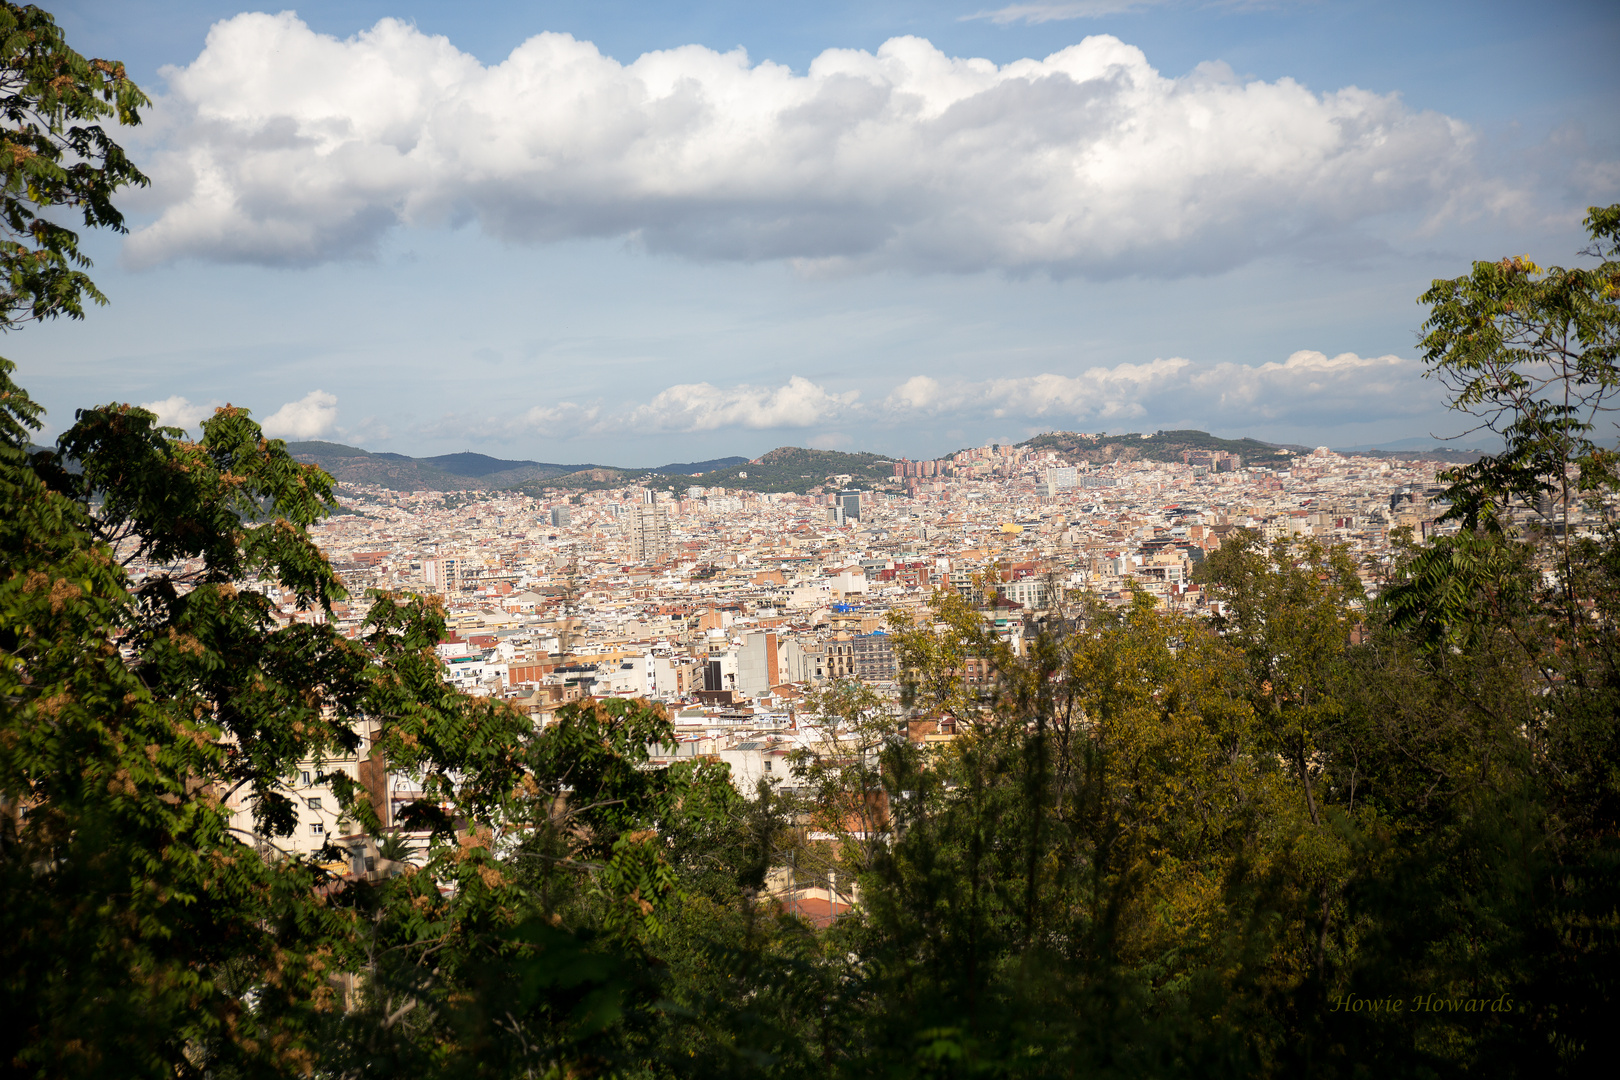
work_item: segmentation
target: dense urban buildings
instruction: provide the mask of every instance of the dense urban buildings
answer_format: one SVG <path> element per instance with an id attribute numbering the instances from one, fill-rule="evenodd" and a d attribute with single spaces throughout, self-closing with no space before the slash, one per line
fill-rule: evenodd
<path id="1" fill-rule="evenodd" d="M 1138 590 L 1176 608 L 1196 611 L 1207 606 L 1193 569 L 1238 528 L 1266 537 L 1307 536 L 1351 548 L 1372 590 L 1399 529 L 1421 538 L 1439 531 L 1439 462 L 1315 452 L 1283 456 L 1283 467 L 1249 465 L 1222 451 L 1185 454 L 1182 461 L 1081 461 L 1037 446 L 966 449 L 940 461 L 895 462 L 892 478 L 861 486 L 837 476 L 806 494 L 772 494 L 703 485 L 701 475 L 613 489 L 443 493 L 344 485 L 344 512 L 312 530 L 353 594 L 333 614 L 351 634 L 364 623 L 367 588 L 434 594 L 444 604 L 449 632 L 437 651 L 451 682 L 471 694 L 506 697 L 541 723 L 561 704 L 587 696 L 643 697 L 664 702 L 674 714 L 682 743 L 668 754 L 723 753 L 740 785 L 765 774 L 767 755 L 818 736 L 804 695 L 837 679 L 857 679 L 892 699 L 900 672 L 887 630 L 892 611 L 922 612 L 935 590 L 957 590 L 992 616 L 1016 647 L 1039 617 L 1084 590 L 1120 604 Z M 347 823 L 331 820 L 331 793 L 313 783 L 302 795 L 299 845 L 312 849 Z M 383 806 L 413 798 L 410 778 L 389 775 Z M 288 596 L 283 618 L 310 618 Z M 358 758 L 344 766 L 358 777 L 365 763 Z"/>

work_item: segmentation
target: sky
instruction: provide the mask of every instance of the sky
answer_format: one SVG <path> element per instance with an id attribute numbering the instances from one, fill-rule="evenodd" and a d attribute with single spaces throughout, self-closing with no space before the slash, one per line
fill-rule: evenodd
<path id="1" fill-rule="evenodd" d="M 1620 201 L 1620 4 L 1583 2 L 1073 0 L 1021 3 L 466 3 L 354 0 L 284 10 L 196 0 L 87 0 L 49 5 L 79 52 L 122 60 L 153 100 L 141 126 L 118 134 L 152 184 L 121 196 L 130 232 L 84 238 L 109 304 L 80 321 L 29 326 L 0 343 L 57 434 L 80 407 L 127 400 L 191 430 L 221 402 L 249 407 L 270 434 L 423 456 L 469 449 L 505 458 L 637 466 L 806 446 L 921 458 L 1052 430 L 1128 432 L 1186 428 L 1306 445 L 1363 446 L 1467 431 L 1420 359 L 1421 295 L 1433 279 L 1465 274 L 1471 260 L 1525 254 L 1546 265 L 1579 262 L 1585 208 Z"/>

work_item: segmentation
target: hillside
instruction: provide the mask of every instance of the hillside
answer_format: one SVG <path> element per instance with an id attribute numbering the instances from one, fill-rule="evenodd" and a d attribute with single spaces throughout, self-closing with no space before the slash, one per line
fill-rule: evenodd
<path id="1" fill-rule="evenodd" d="M 654 470 L 621 468 L 602 466 L 583 466 L 568 472 L 537 478 L 515 485 L 515 489 L 533 497 L 543 497 L 547 488 L 572 491 L 591 491 L 624 486 L 640 480 L 644 486 L 651 486 L 659 480 Z"/>
<path id="2" fill-rule="evenodd" d="M 469 481 L 452 482 L 448 474 L 424 465 L 414 459 L 395 454 L 374 454 L 361 449 L 323 441 L 289 442 L 288 451 L 299 461 L 319 466 L 341 483 L 371 485 L 402 491 L 425 490 L 449 490 L 472 486 Z"/>
<path id="3" fill-rule="evenodd" d="M 702 477 L 705 485 L 732 487 L 765 493 L 807 493 L 812 487 L 827 486 L 830 478 L 836 476 L 849 476 L 853 484 L 863 487 L 891 477 L 893 459 L 870 453 L 850 453 L 781 446 L 750 462 L 716 470 Z"/>
<path id="4" fill-rule="evenodd" d="M 1202 431 L 1190 430 L 1158 431 L 1152 434 L 1131 433 L 1120 435 L 1103 434 L 1095 440 L 1073 433 L 1055 432 L 1039 435 L 1017 445 L 1034 450 L 1052 450 L 1073 461 L 1096 463 L 1141 460 L 1180 462 L 1186 451 L 1222 451 L 1241 456 L 1244 465 L 1272 466 L 1286 464 L 1293 454 L 1307 452 L 1312 448 L 1300 446 L 1279 446 L 1250 438 L 1224 439 Z"/>
<path id="5" fill-rule="evenodd" d="M 739 456 L 730 456 L 701 462 L 671 464 L 658 467 L 647 471 L 660 475 L 705 475 L 713 471 L 732 466 L 745 466 L 750 459 Z"/>
<path id="6" fill-rule="evenodd" d="M 435 490 L 496 489 L 514 486 L 528 480 L 571 472 L 584 466 L 505 460 L 472 453 L 460 453 L 428 458 L 416 458 L 394 453 L 374 453 L 345 445 L 321 441 L 290 442 L 287 449 L 298 460 L 319 465 L 341 483 L 374 485 L 397 490 Z"/>
<path id="7" fill-rule="evenodd" d="M 526 460 L 504 460 L 473 452 L 460 452 L 427 458 L 415 459 L 425 466 L 451 475 L 477 478 L 534 467 L 547 468 L 562 468 L 566 466 L 553 466 Z M 388 454 L 383 456 L 403 459 L 404 455 Z"/>
<path id="8" fill-rule="evenodd" d="M 688 475 L 748 463 L 746 458 L 734 456 L 702 462 L 676 463 L 649 468 L 621 468 L 584 464 L 564 464 L 495 458 L 470 451 L 420 458 L 389 452 L 374 452 L 326 441 L 289 442 L 288 451 L 298 460 L 320 466 L 341 483 L 372 485 L 398 490 L 433 490 L 437 491 L 526 489 L 537 493 L 544 486 L 583 488 L 618 486 L 641 476 Z"/>
<path id="9" fill-rule="evenodd" d="M 372 485 L 403 491 L 518 490 L 539 498 L 547 488 L 577 491 L 597 490 L 639 483 L 647 486 L 683 488 L 689 482 L 768 493 L 806 493 L 812 488 L 833 486 L 832 477 L 849 477 L 849 483 L 863 488 L 892 478 L 893 459 L 881 455 L 780 446 L 752 461 L 736 456 L 642 468 L 500 459 L 468 451 L 418 459 L 391 452 L 375 453 L 332 442 L 308 441 L 287 444 L 295 459 L 319 465 L 342 483 Z M 1052 450 L 1071 461 L 1097 463 L 1140 460 L 1180 462 L 1185 451 L 1223 451 L 1239 455 L 1245 465 L 1286 466 L 1293 456 L 1312 448 L 1271 444 L 1250 438 L 1225 439 L 1198 430 L 1174 430 L 1143 434 L 1103 435 L 1095 439 L 1068 432 L 1046 432 L 1017 445 L 1030 450 Z M 1425 449 L 1420 456 L 1435 460 L 1472 461 L 1479 452 Z M 1372 456 L 1407 458 L 1419 456 L 1419 451 L 1365 451 Z"/>
<path id="10" fill-rule="evenodd" d="M 734 488 L 764 493 L 807 493 L 812 487 L 827 486 L 830 476 L 850 476 L 850 482 L 863 487 L 892 476 L 891 459 L 868 453 L 848 453 L 785 447 L 773 450 L 755 460 L 738 457 L 663 466 L 653 469 L 629 469 L 594 466 L 522 484 L 520 490 L 538 497 L 546 487 L 575 490 L 596 490 L 638 483 L 649 487 L 681 489 L 694 482 L 706 487 Z"/>
<path id="11" fill-rule="evenodd" d="M 1185 451 L 1223 451 L 1241 456 L 1244 466 L 1285 467 L 1293 455 L 1309 452 L 1315 448 L 1290 444 L 1273 444 L 1250 438 L 1226 439 L 1202 431 L 1186 429 L 1142 434 L 1104 435 L 1096 441 L 1073 433 L 1053 432 L 1037 436 L 1018 445 L 1025 448 L 1053 450 L 1073 461 L 1102 462 L 1144 460 L 1180 462 Z M 1466 463 L 1478 460 L 1483 452 L 1472 449 L 1454 449 L 1432 445 L 1432 440 L 1408 440 L 1418 444 L 1409 449 L 1397 445 L 1386 448 L 1352 448 L 1343 452 L 1378 458 L 1409 460 L 1416 459 Z"/>

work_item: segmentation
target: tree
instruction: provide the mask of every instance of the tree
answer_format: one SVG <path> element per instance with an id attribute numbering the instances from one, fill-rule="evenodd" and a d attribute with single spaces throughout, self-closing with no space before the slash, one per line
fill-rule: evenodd
<path id="1" fill-rule="evenodd" d="M 471 700 L 446 685 L 430 647 L 443 637 L 442 612 L 424 599 L 374 594 L 362 636 L 339 634 L 330 616 L 345 590 L 306 530 L 335 506 L 331 477 L 295 461 L 240 409 L 219 409 L 195 441 L 125 404 L 83 410 L 52 451 L 30 448 L 41 412 L 0 359 L 0 966 L 8 973 L 0 993 L 0 1056 L 9 1071 L 41 1075 L 302 1073 L 354 1046 L 394 1046 L 413 1021 L 428 1037 L 411 1044 L 413 1061 L 446 1063 L 439 1027 L 419 1023 L 439 1006 L 440 1024 L 471 1022 L 450 1003 L 496 961 L 521 964 L 538 952 L 580 958 L 585 947 L 570 931 L 524 931 L 524 901 L 494 868 L 490 847 L 519 786 L 528 721 L 499 702 Z M 145 180 L 96 120 L 135 124 L 145 99 L 116 63 L 80 58 L 39 9 L 0 5 L 0 96 L 8 124 L 0 135 L 0 214 L 11 234 L 0 246 L 6 282 L 0 325 L 82 313 L 83 298 L 101 301 L 72 232 L 51 220 L 56 210 L 75 209 L 90 227 L 123 228 L 112 198 L 120 187 Z M 367 728 L 394 768 L 416 773 L 429 793 L 413 822 L 431 832 L 424 866 L 384 882 L 342 881 L 316 860 L 260 855 L 293 825 L 288 789 L 296 765 L 357 751 Z M 571 983 L 538 982 L 559 1017 L 549 1044 L 566 1061 L 581 1019 L 571 1011 L 611 967 L 611 956 Z M 332 772 L 345 816 L 375 829 L 379 819 L 363 786 Z M 359 975 L 376 1005 L 404 987 L 388 1008 L 343 1009 Z M 289 624 L 276 618 L 283 594 L 311 616 Z M 245 800 L 254 823 L 244 836 L 226 803 Z"/>
<path id="2" fill-rule="evenodd" d="M 1601 260 L 1595 267 L 1541 269 L 1523 257 L 1475 263 L 1470 275 L 1436 283 L 1422 298 L 1431 307 L 1423 343 L 1431 374 L 1454 391 L 1453 408 L 1473 413 L 1505 439 L 1503 451 L 1449 472 L 1447 519 L 1458 521 L 1462 531 L 1409 554 L 1384 601 L 1394 623 L 1421 638 L 1442 676 L 1452 654 L 1507 664 L 1523 673 L 1520 721 L 1565 782 L 1566 811 L 1605 829 L 1620 822 L 1620 801 L 1604 762 L 1620 751 L 1620 730 L 1612 721 L 1620 705 L 1620 530 L 1615 449 L 1603 442 L 1599 426 L 1620 390 L 1620 207 L 1591 207 L 1585 220 L 1592 242 L 1584 253 Z"/>
<path id="3" fill-rule="evenodd" d="M 1419 301 L 1429 307 L 1422 346 L 1428 372 L 1452 393 L 1451 408 L 1471 414 L 1505 441 L 1504 451 L 1450 471 L 1448 519 L 1460 521 L 1466 530 L 1502 534 L 1513 527 L 1515 510 L 1519 519 L 1541 520 L 1545 531 L 1556 538 L 1567 619 L 1578 622 L 1571 511 L 1585 497 L 1598 496 L 1616 483 L 1616 451 L 1597 442 L 1597 422 L 1620 391 L 1620 260 L 1620 205 L 1590 209 L 1586 221 L 1592 243 L 1585 253 L 1604 259 L 1597 267 L 1543 269 L 1524 257 L 1475 263 L 1469 276 L 1436 281 Z"/>
<path id="4" fill-rule="evenodd" d="M 1432 777 L 1427 791 L 1451 789 L 1411 847 L 1447 873 L 1431 880 L 1424 910 L 1448 913 L 1423 947 L 1397 933 L 1385 956 L 1448 957 L 1454 979 L 1499 980 L 1526 1003 L 1494 1039 L 1474 1045 L 1533 1067 L 1577 1072 L 1614 1039 L 1606 1017 L 1620 994 L 1613 973 L 1620 799 L 1613 762 L 1620 760 L 1620 544 L 1616 513 L 1616 453 L 1601 429 L 1620 389 L 1620 206 L 1590 208 L 1586 221 L 1597 266 L 1543 269 L 1523 257 L 1476 263 L 1468 276 L 1436 282 L 1421 300 L 1430 307 L 1423 343 L 1431 374 L 1453 391 L 1453 408 L 1471 413 L 1503 438 L 1503 450 L 1447 474 L 1449 512 L 1461 531 L 1405 553 L 1378 606 L 1396 634 L 1383 651 L 1396 658 L 1403 636 L 1415 655 L 1401 662 L 1423 684 L 1443 689 L 1457 718 L 1407 752 Z M 1410 862 L 1407 882 L 1426 879 Z"/>
<path id="5" fill-rule="evenodd" d="M 241 410 L 220 409 L 195 444 L 125 405 L 84 411 L 54 451 L 26 454 L 27 398 L 7 379 L 5 579 L 0 589 L 4 735 L 0 740 L 0 788 L 9 812 L 4 838 L 4 963 L 16 973 L 12 1057 L 52 1071 L 95 1071 L 118 1059 L 136 1072 L 160 1075 L 201 1060 L 291 1068 L 312 1052 L 333 974 L 362 965 L 359 909 L 332 898 L 333 876 L 306 859 L 261 859 L 249 837 L 234 833 L 225 800 L 241 796 L 253 807 L 254 832 L 273 841 L 295 823 L 288 792 L 295 765 L 359 749 L 361 721 L 371 722 L 394 767 L 419 773 L 434 799 L 422 821 L 436 836 L 433 871 L 464 878 L 468 860 L 447 868 L 455 818 L 490 823 L 522 773 L 516 754 L 527 722 L 501 704 L 464 698 L 445 685 L 428 647 L 443 635 L 440 615 L 424 601 L 376 596 L 366 636 L 348 640 L 329 621 L 343 587 L 303 528 L 328 510 L 332 481 L 267 439 Z M 269 590 L 285 589 L 325 620 L 279 625 Z M 347 817 L 377 825 L 364 788 L 334 774 Z M 480 891 L 466 890 L 460 906 L 476 908 Z"/>
<path id="6" fill-rule="evenodd" d="M 149 102 L 118 62 L 84 58 L 67 46 L 51 15 L 35 7 L 0 2 L 0 209 L 0 329 L 12 329 L 24 321 L 60 317 L 83 318 L 83 301 L 107 302 L 83 269 L 91 263 L 79 250 L 77 234 L 53 219 L 59 209 L 77 210 L 86 227 L 124 231 L 123 217 L 111 201 L 120 187 L 148 182 L 101 125 L 105 120 L 130 127 L 140 122 L 139 110 Z"/>
<path id="7" fill-rule="evenodd" d="M 1245 530 L 1228 540 L 1199 567 L 1195 578 L 1209 586 L 1212 598 L 1220 602 L 1224 612 L 1215 621 L 1227 640 L 1243 650 L 1250 668 L 1250 697 L 1277 750 L 1295 771 L 1311 821 L 1320 826 L 1322 814 L 1315 791 L 1315 760 L 1324 736 L 1341 718 L 1344 706 L 1335 693 L 1340 667 L 1363 596 L 1356 568 L 1343 548 L 1330 549 L 1313 540 L 1279 539 L 1267 549 L 1253 532 Z"/>

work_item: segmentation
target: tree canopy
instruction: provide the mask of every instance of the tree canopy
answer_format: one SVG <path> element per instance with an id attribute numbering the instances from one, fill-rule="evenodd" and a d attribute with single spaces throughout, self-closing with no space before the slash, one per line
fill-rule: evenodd
<path id="1" fill-rule="evenodd" d="M 124 231 L 124 219 L 112 200 L 121 187 L 148 183 L 103 125 L 138 125 L 141 108 L 150 103 L 118 62 L 85 58 L 69 48 L 51 16 L 37 7 L 0 2 L 0 277 L 0 328 L 10 329 L 25 321 L 59 317 L 82 318 L 85 298 L 101 304 L 107 301 L 84 271 L 91 263 L 78 249 L 79 235 L 55 219 L 58 210 L 76 211 L 86 227 Z"/>

